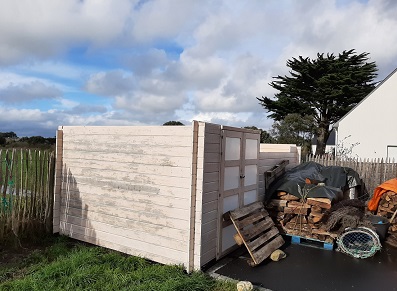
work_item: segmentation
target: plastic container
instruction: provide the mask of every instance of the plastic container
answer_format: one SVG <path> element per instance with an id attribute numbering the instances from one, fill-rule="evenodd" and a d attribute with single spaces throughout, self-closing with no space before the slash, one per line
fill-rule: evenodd
<path id="1" fill-rule="evenodd" d="M 380 241 L 384 241 L 390 225 L 390 223 L 388 219 L 384 217 L 375 215 L 370 215 L 368 218 L 369 220 L 375 228 L 376 230 L 376 232 L 379 236 Z"/>

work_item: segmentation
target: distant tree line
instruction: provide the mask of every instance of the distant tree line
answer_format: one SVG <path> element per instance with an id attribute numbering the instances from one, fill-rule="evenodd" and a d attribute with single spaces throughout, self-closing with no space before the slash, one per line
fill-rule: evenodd
<path id="1" fill-rule="evenodd" d="M 43 148 L 43 149 L 55 147 L 56 139 L 55 137 L 51 138 L 45 138 L 41 136 L 22 137 L 18 137 L 15 132 L 0 132 L 0 146 L 3 147 L 26 148 Z"/>

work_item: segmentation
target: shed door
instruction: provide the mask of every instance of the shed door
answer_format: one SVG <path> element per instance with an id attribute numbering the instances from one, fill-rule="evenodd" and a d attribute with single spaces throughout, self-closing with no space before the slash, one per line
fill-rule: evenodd
<path id="1" fill-rule="evenodd" d="M 240 131 L 228 130 L 224 129 L 222 133 L 222 151 L 220 189 L 219 205 L 217 259 L 234 249 L 236 245 L 233 237 L 236 231 L 233 225 L 230 221 L 223 221 L 223 214 L 229 211 L 257 201 L 258 197 L 258 171 L 259 141 L 260 135 Z"/>

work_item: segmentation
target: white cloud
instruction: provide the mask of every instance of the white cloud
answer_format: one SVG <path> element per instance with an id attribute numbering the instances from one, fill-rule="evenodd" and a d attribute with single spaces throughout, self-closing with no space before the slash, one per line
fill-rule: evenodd
<path id="1" fill-rule="evenodd" d="M 0 101 L 6 103 L 14 103 L 28 102 L 33 100 L 44 99 L 54 99 L 62 95 L 62 93 L 59 89 L 54 86 L 50 86 L 43 83 L 39 81 L 34 81 L 30 83 L 15 84 L 11 83 L 6 87 L 0 89 Z"/>
<path id="2" fill-rule="evenodd" d="M 358 53 L 369 52 L 372 61 L 376 61 L 380 69 L 380 78 L 384 77 L 397 67 L 397 19 L 397 3 L 387 0 L 337 0 L 231 1 L 227 0 L 207 1 L 186 0 L 118 1 L 90 0 L 84 1 L 9 0 L 0 9 L 0 92 L 2 99 L 10 101 L 12 94 L 14 104 L 34 98 L 56 98 L 50 110 L 39 109 L 39 115 L 47 121 L 38 121 L 38 128 L 46 128 L 52 124 L 161 124 L 169 120 L 181 119 L 189 122 L 194 118 L 238 126 L 254 125 L 268 129 L 271 123 L 255 97 L 272 96 L 276 92 L 269 85 L 272 76 L 288 74 L 286 60 L 300 55 L 314 58 L 317 52 L 337 53 L 354 47 Z"/>
<path id="3" fill-rule="evenodd" d="M 119 70 L 103 72 L 96 73 L 90 76 L 84 88 L 89 92 L 95 94 L 112 97 L 121 94 L 127 93 L 133 90 L 135 86 L 135 78 L 130 74 L 126 72 Z"/>
<path id="4" fill-rule="evenodd" d="M 20 1 L 7 1 L 3 3 L 0 12 L 0 36 L 2 40 L 0 44 L 0 63 L 8 64 L 33 57 L 45 58 L 66 51 L 68 47 L 88 42 L 96 46 L 105 45 L 121 36 L 124 31 L 126 21 L 129 17 L 134 1 L 123 0 L 115 1 L 97 1 L 93 0 L 81 1 L 76 0 L 72 1 L 55 0 L 51 1 L 41 0 L 22 0 Z"/>

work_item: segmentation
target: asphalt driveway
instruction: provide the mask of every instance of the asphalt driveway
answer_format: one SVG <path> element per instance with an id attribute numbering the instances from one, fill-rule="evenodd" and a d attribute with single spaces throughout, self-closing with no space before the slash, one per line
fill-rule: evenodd
<path id="1" fill-rule="evenodd" d="M 397 248 L 393 248 L 383 244 L 381 251 L 377 252 L 374 256 L 366 259 L 356 259 L 334 250 L 332 251 L 299 245 L 291 244 L 287 242 L 283 248 L 287 255 L 285 259 L 275 262 L 268 259 L 258 266 L 253 268 L 248 265 L 246 259 L 250 255 L 241 248 L 227 257 L 221 260 L 212 268 L 215 274 L 238 280 L 249 281 L 256 285 L 275 291 L 304 290 L 320 291 L 337 290 L 353 290 L 368 291 L 379 290 L 384 291 L 397 290 Z"/>

